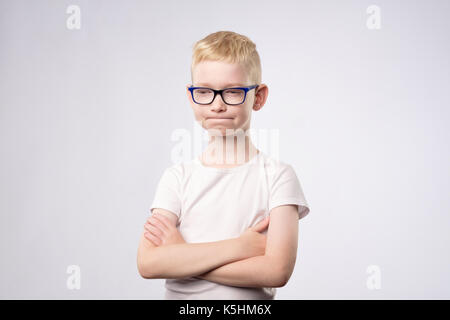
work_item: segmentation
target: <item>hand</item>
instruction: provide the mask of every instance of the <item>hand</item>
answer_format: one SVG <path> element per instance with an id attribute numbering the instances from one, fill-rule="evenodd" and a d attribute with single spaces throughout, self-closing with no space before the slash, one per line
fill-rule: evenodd
<path id="1" fill-rule="evenodd" d="M 179 231 L 168 218 L 161 214 L 157 213 L 148 218 L 144 226 L 145 230 L 144 237 L 151 242 L 156 246 L 172 244 L 186 243 Z"/>
<path id="2" fill-rule="evenodd" d="M 261 255 L 265 255 L 266 241 L 266 235 L 260 233 L 268 227 L 270 219 L 268 215 L 267 217 L 256 224 L 256 225 L 249 228 L 240 235 L 239 240 L 243 243 L 244 247 L 248 250 L 249 256 L 250 257 Z"/>
<path id="3" fill-rule="evenodd" d="M 259 222 L 254 226 L 250 227 L 239 236 L 238 240 L 239 240 L 247 255 L 247 259 L 256 256 L 264 255 L 266 246 L 266 235 L 260 233 L 268 227 L 270 219 L 268 215 L 267 217 Z M 214 272 L 214 270 L 205 273 L 201 275 L 194 277 L 200 279 L 208 280 L 208 276 L 210 272 Z"/>

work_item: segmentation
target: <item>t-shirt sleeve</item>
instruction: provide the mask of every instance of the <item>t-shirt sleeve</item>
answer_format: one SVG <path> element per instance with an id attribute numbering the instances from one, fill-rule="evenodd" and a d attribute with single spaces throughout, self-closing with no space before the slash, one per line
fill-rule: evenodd
<path id="1" fill-rule="evenodd" d="M 150 213 L 153 208 L 161 208 L 170 211 L 180 218 L 181 207 L 180 186 L 180 178 L 176 171 L 173 167 L 165 169 L 158 183 L 153 201 L 150 207 Z"/>
<path id="2" fill-rule="evenodd" d="M 310 211 L 309 206 L 306 200 L 300 183 L 295 171 L 291 165 L 285 164 L 275 175 L 272 183 L 269 204 L 269 212 L 274 208 L 281 205 L 294 204 L 298 205 L 298 215 L 300 219 L 306 216 Z"/>

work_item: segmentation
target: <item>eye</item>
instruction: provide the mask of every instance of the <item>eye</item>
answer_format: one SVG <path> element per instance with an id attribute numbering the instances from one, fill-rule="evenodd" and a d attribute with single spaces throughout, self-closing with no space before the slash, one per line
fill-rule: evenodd
<path id="1" fill-rule="evenodd" d="M 228 94 L 234 94 L 238 95 L 243 93 L 243 91 L 241 90 L 234 89 L 236 90 L 231 89 L 230 90 L 226 90 L 225 93 Z"/>

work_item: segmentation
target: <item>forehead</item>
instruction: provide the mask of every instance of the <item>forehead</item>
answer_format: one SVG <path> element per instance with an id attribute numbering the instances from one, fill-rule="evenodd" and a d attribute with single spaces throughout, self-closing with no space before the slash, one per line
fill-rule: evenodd
<path id="1" fill-rule="evenodd" d="M 205 86 L 213 88 L 220 88 L 234 86 L 247 86 L 247 75 L 243 66 L 239 64 L 220 61 L 202 61 L 195 66 L 193 70 L 193 81 L 196 86 Z"/>

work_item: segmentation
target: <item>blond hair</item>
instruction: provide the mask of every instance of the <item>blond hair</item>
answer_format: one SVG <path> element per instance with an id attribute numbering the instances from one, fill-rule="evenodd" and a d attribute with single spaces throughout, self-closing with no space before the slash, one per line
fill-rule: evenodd
<path id="1" fill-rule="evenodd" d="M 256 45 L 246 36 L 230 31 L 218 31 L 207 36 L 194 44 L 193 51 L 191 69 L 191 80 L 193 81 L 192 77 L 194 67 L 199 63 L 206 60 L 213 61 L 222 61 L 230 63 L 238 63 L 242 65 L 246 71 L 251 84 L 261 84 L 261 64 L 259 55 L 256 49 Z"/>

